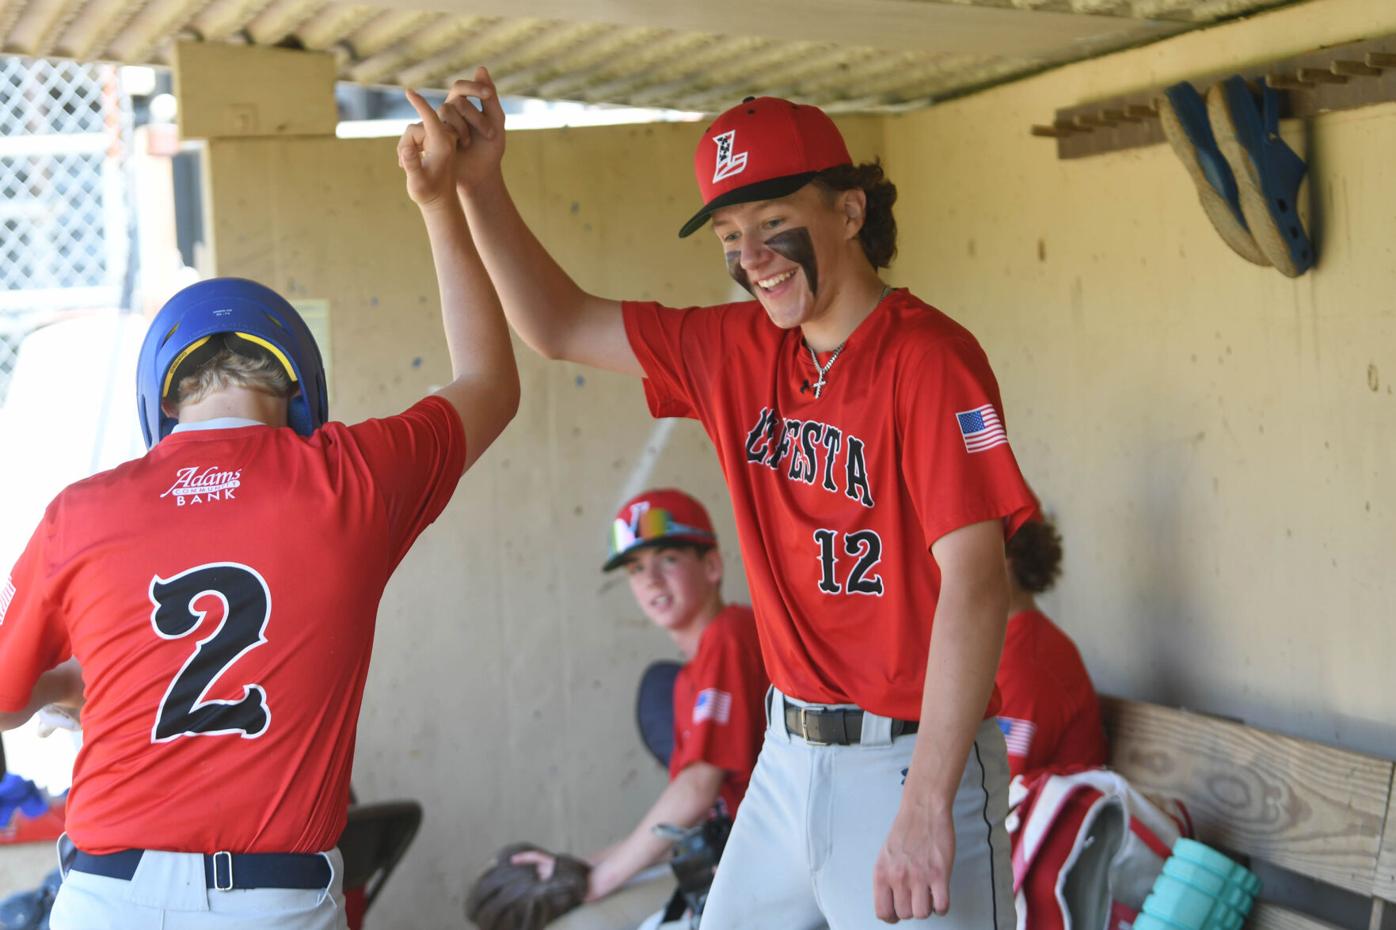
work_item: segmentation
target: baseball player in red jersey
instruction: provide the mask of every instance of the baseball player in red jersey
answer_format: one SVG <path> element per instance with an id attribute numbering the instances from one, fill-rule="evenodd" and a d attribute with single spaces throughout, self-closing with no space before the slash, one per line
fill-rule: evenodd
<path id="1" fill-rule="evenodd" d="M 746 606 L 725 604 L 721 597 L 722 561 L 709 514 L 699 501 L 676 489 L 653 489 L 637 496 L 621 506 L 611 527 L 605 571 L 624 570 L 637 603 L 651 621 L 669 634 L 685 659 L 673 686 L 674 746 L 669 761 L 670 784 L 626 838 L 591 857 L 588 901 L 601 899 L 668 854 L 671 842 L 653 833 L 658 824 L 689 828 L 714 813 L 734 816 L 744 796 L 762 742 L 764 697 L 769 685 L 761 660 L 752 610 Z M 551 857 L 538 852 L 516 855 L 515 862 L 533 861 L 546 873 L 552 869 Z M 553 923 L 559 927 L 587 922 L 583 912 Z M 643 918 L 662 902 L 643 902 L 644 912 L 630 917 Z"/>
<path id="2" fill-rule="evenodd" d="M 1007 543 L 1010 596 L 1008 628 L 996 681 L 1002 699 L 997 718 L 1005 736 L 1011 774 L 1030 776 L 1042 770 L 1102 766 L 1106 763 L 1107 749 L 1097 696 L 1077 647 L 1066 634 L 1039 609 L 1034 596 L 1051 589 L 1059 575 L 1062 553 L 1060 537 L 1054 525 L 1046 519 L 1027 522 Z"/>
<path id="3" fill-rule="evenodd" d="M 999 393 L 985 355 L 969 331 L 909 293 L 887 287 L 877 274 L 895 252 L 894 189 L 877 165 L 854 166 L 836 126 L 820 110 L 773 98 L 750 99 L 720 115 L 703 133 L 693 162 L 704 205 L 680 233 L 691 233 L 710 218 L 730 275 L 756 299 L 718 307 L 677 309 L 588 295 L 552 260 L 520 218 L 502 181 L 503 115 L 486 72 L 456 84 L 442 112 L 472 143 L 457 165 L 460 196 L 512 327 L 539 353 L 641 377 L 654 415 L 697 417 L 715 445 L 731 493 L 766 668 L 773 682 L 767 736 L 703 916 L 706 930 L 830 927 L 841 930 L 949 913 L 936 928 L 1011 927 L 1014 919 L 1006 833 L 1007 766 L 993 681 L 1007 617 L 1003 540 L 1036 510 L 1007 442 Z M 464 94 L 482 98 L 483 113 L 464 103 Z"/>
<path id="4" fill-rule="evenodd" d="M 420 207 L 434 251 L 454 381 L 398 415 L 349 426 L 328 422 L 323 367 L 311 333 L 288 303 L 268 288 L 237 278 L 198 282 L 172 298 L 151 324 L 136 372 L 142 421 L 150 451 L 144 457 L 68 487 L 53 501 L 10 576 L 0 608 L 0 706 L 13 724 L 47 700 L 74 701 L 73 660 L 85 681 L 84 745 L 76 763 L 67 814 L 66 875 L 50 920 L 53 928 L 338 928 L 344 925 L 337 840 L 344 827 L 356 727 L 379 600 L 389 577 L 416 538 L 446 506 L 460 477 L 514 416 L 520 390 L 507 329 L 453 193 L 452 162 L 458 141 L 419 97 L 409 95 L 425 121 L 407 130 L 398 148 L 410 196 Z"/>

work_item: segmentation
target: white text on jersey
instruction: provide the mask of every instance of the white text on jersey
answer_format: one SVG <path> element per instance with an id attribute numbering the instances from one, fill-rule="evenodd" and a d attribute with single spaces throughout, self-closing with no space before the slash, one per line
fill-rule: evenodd
<path id="1" fill-rule="evenodd" d="M 173 496 L 178 507 L 215 501 L 236 499 L 234 493 L 240 485 L 241 469 L 234 471 L 223 471 L 215 467 L 188 466 L 178 470 L 176 479 L 169 489 L 162 494 L 161 498 Z"/>

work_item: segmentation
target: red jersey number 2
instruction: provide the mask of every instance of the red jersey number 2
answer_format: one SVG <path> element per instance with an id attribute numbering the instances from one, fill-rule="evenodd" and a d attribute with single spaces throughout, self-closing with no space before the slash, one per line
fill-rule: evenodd
<path id="1" fill-rule="evenodd" d="M 261 684 L 243 684 L 243 697 L 236 701 L 204 700 L 216 682 L 246 653 L 267 641 L 264 634 L 271 613 L 271 594 L 263 577 L 251 567 L 235 563 L 211 563 L 185 570 L 168 579 L 153 576 L 148 594 L 154 606 L 150 619 L 157 635 L 169 641 L 193 634 L 203 623 L 209 610 L 197 608 L 196 603 L 211 596 L 222 601 L 222 618 L 215 630 L 202 639 L 171 682 L 159 706 L 151 737 L 153 743 L 169 742 L 183 736 L 236 735 L 250 740 L 266 732 L 272 716 Z"/>

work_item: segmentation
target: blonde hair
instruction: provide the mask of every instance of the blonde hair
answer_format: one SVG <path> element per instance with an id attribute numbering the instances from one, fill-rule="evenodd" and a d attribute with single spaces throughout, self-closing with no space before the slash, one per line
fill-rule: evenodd
<path id="1" fill-rule="evenodd" d="M 232 386 L 238 386 L 282 398 L 289 398 L 295 393 L 296 387 L 283 367 L 270 353 L 249 347 L 243 352 L 236 352 L 224 347 L 192 373 L 179 379 L 168 402 L 177 407 L 200 402 L 212 394 Z"/>

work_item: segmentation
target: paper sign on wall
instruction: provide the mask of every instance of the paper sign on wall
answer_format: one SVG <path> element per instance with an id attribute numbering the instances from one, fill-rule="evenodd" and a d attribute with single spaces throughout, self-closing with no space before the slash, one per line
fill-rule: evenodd
<path id="1" fill-rule="evenodd" d="M 331 403 L 334 396 L 334 382 L 332 372 L 332 350 L 329 301 L 325 299 L 304 299 L 290 301 L 308 326 L 320 350 L 324 366 L 326 383 Z"/>

